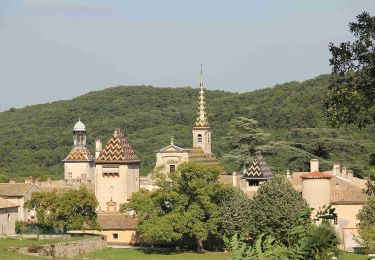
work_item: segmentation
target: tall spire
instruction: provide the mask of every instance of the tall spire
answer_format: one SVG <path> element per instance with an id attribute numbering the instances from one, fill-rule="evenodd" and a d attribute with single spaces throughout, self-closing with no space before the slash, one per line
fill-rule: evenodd
<path id="1" fill-rule="evenodd" d="M 198 110 L 196 119 L 194 127 L 209 127 L 205 104 L 204 88 L 203 79 L 203 71 L 202 67 L 203 67 L 201 64 L 201 71 L 200 76 L 201 74 L 200 81 L 200 90 L 198 106 Z"/>

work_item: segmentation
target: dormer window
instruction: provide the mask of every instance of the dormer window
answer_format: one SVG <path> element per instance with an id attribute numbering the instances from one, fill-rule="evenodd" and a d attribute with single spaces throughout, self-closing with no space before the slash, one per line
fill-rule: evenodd
<path id="1" fill-rule="evenodd" d="M 202 143 L 202 135 L 200 134 L 198 134 L 198 143 Z"/>

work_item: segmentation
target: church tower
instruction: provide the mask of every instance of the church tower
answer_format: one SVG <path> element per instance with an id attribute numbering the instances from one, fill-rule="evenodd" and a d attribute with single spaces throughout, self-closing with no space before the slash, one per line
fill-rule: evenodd
<path id="1" fill-rule="evenodd" d="M 64 176 L 65 180 L 70 181 L 79 181 L 94 180 L 94 159 L 90 152 L 86 146 L 86 128 L 79 118 L 79 121 L 74 125 L 73 132 L 73 137 L 74 145 L 71 151 L 67 157 L 63 160 L 64 164 Z"/>
<path id="2" fill-rule="evenodd" d="M 193 134 L 193 148 L 200 148 L 203 150 L 204 154 L 211 154 L 211 134 L 212 132 L 210 127 L 209 126 L 208 119 L 206 111 L 205 100 L 204 86 L 202 76 L 202 68 L 201 70 L 201 74 L 200 87 L 198 107 L 197 115 L 194 127 L 192 132 Z"/>

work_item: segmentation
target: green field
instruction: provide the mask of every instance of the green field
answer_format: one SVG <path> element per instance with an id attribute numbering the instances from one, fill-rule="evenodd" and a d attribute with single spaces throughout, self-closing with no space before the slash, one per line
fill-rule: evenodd
<path id="1" fill-rule="evenodd" d="M 131 249 L 107 248 L 106 249 L 93 253 L 81 256 L 75 259 L 98 260 L 129 260 L 148 259 L 152 260 L 167 259 L 182 259 L 191 260 L 195 259 L 216 260 L 224 260 L 229 257 L 229 253 L 217 252 L 210 252 L 202 253 L 177 251 L 165 249 Z M 32 260 L 49 259 L 42 257 L 35 257 L 14 252 L 13 248 L 23 247 L 42 244 L 60 242 L 61 240 L 32 240 L 0 239 L 0 260 Z M 360 255 L 347 253 L 343 253 L 339 258 L 343 260 L 364 260 L 368 258 L 364 255 Z M 63 240 L 65 242 L 71 240 Z"/>
<path id="2" fill-rule="evenodd" d="M 82 258 L 95 260 L 118 260 L 122 259 L 127 260 L 150 259 L 150 260 L 171 259 L 181 259 L 191 260 L 195 259 L 216 260 L 223 260 L 228 259 L 229 253 L 217 252 L 195 253 L 197 252 L 180 252 L 172 250 L 168 250 L 134 249 L 125 249 L 109 248 L 104 249 L 104 250 L 82 256 Z"/>

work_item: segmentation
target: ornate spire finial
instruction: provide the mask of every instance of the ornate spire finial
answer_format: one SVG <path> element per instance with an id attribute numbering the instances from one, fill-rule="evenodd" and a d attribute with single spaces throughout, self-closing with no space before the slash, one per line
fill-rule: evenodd
<path id="1" fill-rule="evenodd" d="M 208 122 L 208 120 L 205 108 L 204 86 L 203 81 L 203 66 L 201 63 L 201 69 L 200 90 L 198 106 L 197 119 L 196 117 L 195 127 L 209 127 Z"/>
<path id="2" fill-rule="evenodd" d="M 171 145 L 174 145 L 174 136 L 171 136 Z"/>

